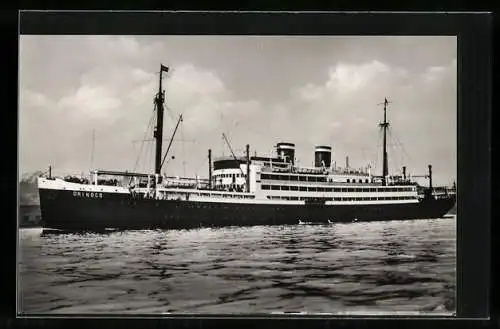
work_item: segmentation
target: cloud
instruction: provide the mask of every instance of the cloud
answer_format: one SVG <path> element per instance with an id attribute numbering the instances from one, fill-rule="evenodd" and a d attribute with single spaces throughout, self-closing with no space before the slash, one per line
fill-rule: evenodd
<path id="1" fill-rule="evenodd" d="M 413 171 L 424 170 L 428 162 L 434 161 L 437 174 L 442 181 L 449 172 L 455 172 L 456 154 L 456 61 L 454 58 L 449 64 L 440 66 L 430 66 L 412 74 L 406 69 L 378 61 L 370 61 L 358 63 L 339 62 L 328 69 L 328 79 L 320 84 L 306 84 L 296 89 L 295 96 L 296 118 L 304 127 L 302 139 L 299 132 L 296 136 L 310 150 L 306 151 L 299 150 L 299 155 L 308 162 L 312 161 L 313 145 L 331 143 L 334 148 L 334 159 L 343 165 L 346 154 L 350 156 L 352 165 L 364 166 L 369 161 L 375 172 L 381 167 L 381 134 L 378 124 L 384 118 L 381 104 L 386 96 L 391 102 L 388 111 L 388 118 L 391 123 L 391 133 L 389 137 L 389 151 L 392 171 L 398 171 L 403 164 L 408 165 Z M 437 142 L 441 145 L 430 148 L 428 144 Z"/>
<path id="2" fill-rule="evenodd" d="M 66 110 L 71 112 L 72 115 L 81 120 L 85 120 L 87 118 L 92 118 L 103 119 L 110 118 L 122 104 L 121 100 L 116 97 L 104 86 L 95 86 L 83 85 L 73 94 L 63 98 L 58 102 L 58 106 Z"/>
<path id="3" fill-rule="evenodd" d="M 372 82 L 375 77 L 388 72 L 390 67 L 376 60 L 372 62 L 359 65 L 355 65 L 344 63 L 339 63 L 333 70 L 331 67 L 329 74 L 330 78 L 325 87 L 329 90 L 332 89 L 340 93 L 355 92 L 363 88 L 368 84 Z"/>
<path id="4" fill-rule="evenodd" d="M 51 36 L 23 36 L 21 40 L 20 101 L 20 122 L 22 170 L 36 170 L 51 163 L 68 170 L 87 170 L 90 157 L 92 129 L 96 129 L 95 167 L 130 170 L 136 160 L 139 144 L 131 142 L 143 139 L 149 120 L 155 116 L 153 99 L 158 87 L 159 62 L 171 67 L 163 83 L 166 99 L 164 138 L 170 138 L 179 115 L 183 114 L 184 120 L 175 138 L 194 141 L 190 143 L 174 143 L 170 152 L 177 158 L 169 163 L 169 172 L 182 174 L 184 170 L 183 157 L 186 162 L 186 174 L 207 171 L 205 151 L 211 147 L 214 156 L 229 152 L 221 137 L 222 131 L 228 135 L 233 149 L 242 152 L 246 143 L 259 153 L 268 154 L 276 142 L 285 141 L 296 142 L 298 156 L 304 165 L 312 162 L 315 144 L 328 144 L 334 146 L 334 158 L 341 164 L 349 154 L 351 165 L 362 166 L 379 156 L 380 134 L 378 126 L 383 114 L 381 104 L 386 96 L 392 102 L 387 113 L 394 133 L 405 146 L 407 153 L 414 154 L 408 167 L 424 169 L 428 161 L 435 163 L 436 174 L 454 175 L 456 146 L 456 61 L 453 57 L 453 44 L 424 39 L 401 43 L 401 39 L 349 39 L 307 38 L 183 37 Z M 391 159 L 400 160 L 391 148 Z M 145 138 L 153 138 L 150 131 Z M 152 149 L 150 142 L 144 148 Z"/>
<path id="5" fill-rule="evenodd" d="M 42 108 L 46 108 L 50 103 L 46 96 L 42 93 L 26 89 L 27 90 L 23 90 L 23 92 L 20 98 L 22 108 L 23 107 Z"/>

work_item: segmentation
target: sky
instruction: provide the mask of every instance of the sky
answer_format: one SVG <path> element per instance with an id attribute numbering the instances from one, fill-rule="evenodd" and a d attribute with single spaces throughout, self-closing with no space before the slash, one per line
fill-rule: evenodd
<path id="1" fill-rule="evenodd" d="M 433 164 L 433 183 L 450 185 L 456 178 L 456 115 L 457 109 L 456 38 L 445 36 L 421 37 L 388 37 L 290 36 L 286 37 L 256 36 L 56 36 L 22 35 L 20 39 L 19 94 L 19 175 L 52 167 L 55 175 L 88 173 L 90 169 L 152 171 L 154 166 L 154 145 L 151 141 L 152 135 L 148 125 L 154 113 L 153 99 L 158 87 L 160 63 L 171 69 L 163 80 L 166 99 L 164 138 L 170 139 L 180 113 L 184 118 L 175 137 L 164 171 L 169 175 L 208 176 L 208 148 L 212 149 L 213 157 L 231 154 L 221 134 L 226 134 L 235 153 L 242 156 L 247 143 L 252 154 L 269 155 L 278 141 L 296 143 L 296 156 L 300 165 L 312 166 L 315 145 L 332 145 L 332 159 L 343 168 L 348 155 L 350 167 L 361 168 L 370 164 L 374 173 L 382 173 L 382 135 L 378 124 L 383 118 L 383 101 L 386 96 L 390 102 L 387 112 L 390 129 L 388 136 L 389 173 L 399 174 L 404 164 L 410 174 L 426 174 L 428 164 Z"/>

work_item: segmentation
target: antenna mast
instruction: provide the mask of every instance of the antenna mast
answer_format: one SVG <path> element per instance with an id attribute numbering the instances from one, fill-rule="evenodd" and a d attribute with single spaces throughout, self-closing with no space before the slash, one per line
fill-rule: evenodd
<path id="1" fill-rule="evenodd" d="M 95 150 L 95 129 L 93 129 L 92 132 L 92 142 L 91 155 L 90 164 L 90 168 L 93 169 L 94 154 Z"/>
<path id="2" fill-rule="evenodd" d="M 155 102 L 157 114 L 156 126 L 154 130 L 154 137 L 156 140 L 155 165 L 155 174 L 160 175 L 162 158 L 162 150 L 163 128 L 163 121 L 164 107 L 163 107 L 165 95 L 162 89 L 162 72 L 168 72 L 169 68 L 161 63 L 159 78 L 159 89 L 158 93 L 155 98 Z"/>
<path id="3" fill-rule="evenodd" d="M 386 97 L 383 104 L 384 106 L 384 121 L 378 125 L 383 128 L 383 167 L 382 180 L 383 186 L 387 185 L 386 179 L 388 174 L 388 165 L 387 144 L 387 131 L 389 124 L 389 122 L 387 122 L 387 116 L 386 114 L 388 102 L 387 98 Z"/>

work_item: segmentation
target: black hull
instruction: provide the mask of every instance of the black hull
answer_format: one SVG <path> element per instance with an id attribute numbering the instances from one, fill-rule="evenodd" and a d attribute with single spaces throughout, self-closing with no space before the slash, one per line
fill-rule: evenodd
<path id="1" fill-rule="evenodd" d="M 299 220 L 308 223 L 317 223 L 367 221 L 402 220 L 437 218 L 443 217 L 455 204 L 454 195 L 444 199 L 425 199 L 418 203 L 406 204 L 348 205 L 293 205 L 261 204 L 217 203 L 207 202 L 141 199 L 132 199 L 128 194 L 104 193 L 98 198 L 75 197 L 72 191 L 39 189 L 43 227 L 47 228 L 71 230 L 136 229 L 184 229 L 204 227 L 275 225 L 299 224 Z"/>

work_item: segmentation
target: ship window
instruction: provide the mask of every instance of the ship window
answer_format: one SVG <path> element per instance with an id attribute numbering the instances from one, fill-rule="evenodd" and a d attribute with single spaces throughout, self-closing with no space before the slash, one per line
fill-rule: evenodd
<path id="1" fill-rule="evenodd" d="M 333 188 L 333 192 L 339 192 L 342 190 L 339 188 Z"/>
<path id="2" fill-rule="evenodd" d="M 362 183 L 362 179 L 359 179 L 358 182 L 361 183 Z"/>
<path id="3" fill-rule="evenodd" d="M 317 191 L 317 188 L 315 187 L 308 187 L 308 191 L 313 191 L 313 192 Z"/>
<path id="4" fill-rule="evenodd" d="M 290 190 L 295 191 L 299 190 L 298 189 L 298 186 L 290 186 Z"/>
<path id="5" fill-rule="evenodd" d="M 281 186 L 281 190 L 288 191 L 289 190 L 289 186 Z"/>
<path id="6" fill-rule="evenodd" d="M 347 179 L 347 183 L 350 183 L 350 179 Z"/>
<path id="7" fill-rule="evenodd" d="M 271 190 L 279 190 L 279 186 L 277 185 L 271 185 Z"/>
<path id="8" fill-rule="evenodd" d="M 299 181 L 307 181 L 307 177 L 305 176 L 299 176 Z"/>
<path id="9" fill-rule="evenodd" d="M 262 185 L 262 189 L 265 190 L 269 190 L 270 188 L 270 186 L 268 185 Z"/>
<path id="10" fill-rule="evenodd" d="M 368 188 L 363 188 L 362 191 L 365 192 L 370 192 L 370 189 Z"/>
<path id="11" fill-rule="evenodd" d="M 301 186 L 300 186 L 299 190 L 302 191 L 307 191 L 307 187 Z"/>
<path id="12" fill-rule="evenodd" d="M 294 175 L 292 175 L 291 177 L 290 175 L 290 180 L 293 181 L 298 181 L 298 177 Z"/>
<path id="13" fill-rule="evenodd" d="M 367 179 L 365 179 L 365 183 L 369 183 L 369 180 Z"/>
<path id="14" fill-rule="evenodd" d="M 269 179 L 269 175 L 267 174 L 261 174 L 261 179 Z"/>
<path id="15" fill-rule="evenodd" d="M 309 176 L 308 179 L 309 182 L 317 182 L 317 177 L 313 176 Z"/>

